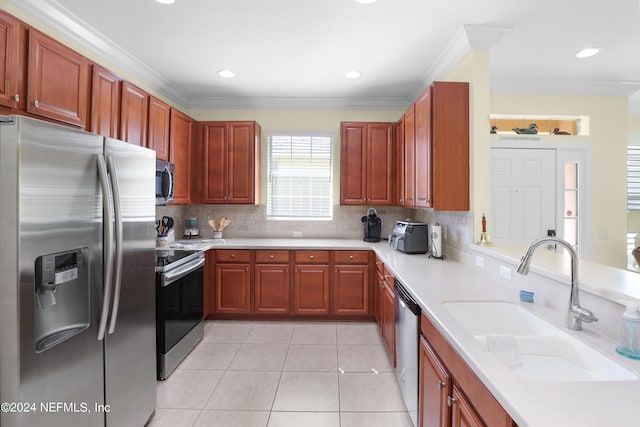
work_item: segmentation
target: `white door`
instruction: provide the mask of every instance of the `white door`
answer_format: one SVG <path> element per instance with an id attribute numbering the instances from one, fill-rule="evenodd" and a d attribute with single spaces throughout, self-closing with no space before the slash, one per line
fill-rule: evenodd
<path id="1" fill-rule="evenodd" d="M 556 230 L 556 149 L 515 149 L 491 148 L 491 212 L 487 231 L 495 243 L 511 243 L 527 245 L 538 238 L 547 236 L 549 230 Z"/>

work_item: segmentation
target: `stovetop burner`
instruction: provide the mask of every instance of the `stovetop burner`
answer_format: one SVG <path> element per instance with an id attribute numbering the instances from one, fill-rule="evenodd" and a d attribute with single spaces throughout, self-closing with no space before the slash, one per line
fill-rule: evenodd
<path id="1" fill-rule="evenodd" d="M 199 256 L 200 251 L 184 249 L 156 249 L 156 272 L 164 272 L 183 264 Z"/>

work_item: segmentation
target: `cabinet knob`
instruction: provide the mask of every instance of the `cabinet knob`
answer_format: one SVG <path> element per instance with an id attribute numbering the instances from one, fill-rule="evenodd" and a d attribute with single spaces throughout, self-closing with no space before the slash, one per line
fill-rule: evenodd
<path id="1" fill-rule="evenodd" d="M 40 101 L 36 100 L 34 101 L 33 102 L 33 106 L 37 108 L 39 107 L 39 102 Z"/>
<path id="2" fill-rule="evenodd" d="M 309 257 L 310 259 L 314 259 L 316 257 L 314 255 L 310 255 Z"/>
<path id="3" fill-rule="evenodd" d="M 274 259 L 275 257 L 276 256 L 272 254 L 270 255 L 269 256 L 270 259 Z"/>
<path id="4" fill-rule="evenodd" d="M 442 381 L 438 381 L 438 385 L 439 389 L 444 389 L 446 385 L 446 383 Z"/>
<path id="5" fill-rule="evenodd" d="M 249 270 L 249 268 L 247 267 L 245 267 L 245 271 L 248 272 Z"/>
<path id="6" fill-rule="evenodd" d="M 233 253 L 229 256 L 231 256 L 231 258 L 235 258 L 236 257 L 235 253 Z"/>
<path id="7" fill-rule="evenodd" d="M 448 406 L 451 407 L 457 402 L 457 399 L 451 396 L 448 396 L 447 399 Z"/>
<path id="8" fill-rule="evenodd" d="M 288 272 L 288 268 L 285 268 L 285 272 Z"/>
<path id="9" fill-rule="evenodd" d="M 353 260 L 351 259 L 354 259 L 354 257 L 355 256 L 351 255 L 350 254 L 349 259 Z"/>
<path id="10" fill-rule="evenodd" d="M 19 102 L 20 101 L 20 97 L 19 94 L 15 94 L 13 97 L 13 98 L 15 102 Z"/>
<path id="11" fill-rule="evenodd" d="M 379 282 L 379 287 L 382 288 L 384 287 L 384 282 Z"/>

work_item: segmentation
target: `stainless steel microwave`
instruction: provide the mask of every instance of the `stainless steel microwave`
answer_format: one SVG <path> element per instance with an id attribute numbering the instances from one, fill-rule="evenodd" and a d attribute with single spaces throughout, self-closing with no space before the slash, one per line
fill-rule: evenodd
<path id="1" fill-rule="evenodd" d="M 156 161 L 155 185 L 156 193 L 156 205 L 165 205 L 174 202 L 174 165 L 175 164 L 158 159 Z"/>

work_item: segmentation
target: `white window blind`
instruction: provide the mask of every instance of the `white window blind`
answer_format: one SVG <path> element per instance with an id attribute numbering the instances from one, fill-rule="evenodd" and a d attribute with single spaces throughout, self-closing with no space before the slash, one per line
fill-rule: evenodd
<path id="1" fill-rule="evenodd" d="M 640 210 L 640 146 L 627 146 L 627 198 L 628 210 Z"/>
<path id="2" fill-rule="evenodd" d="M 331 219 L 332 213 L 331 201 L 332 195 L 331 173 L 332 169 L 332 135 L 296 135 L 274 134 L 269 136 L 268 182 L 267 215 L 272 218 L 293 219 L 311 218 L 318 219 Z"/>

